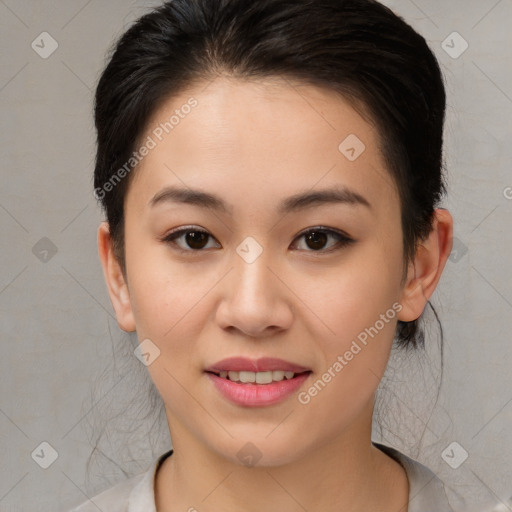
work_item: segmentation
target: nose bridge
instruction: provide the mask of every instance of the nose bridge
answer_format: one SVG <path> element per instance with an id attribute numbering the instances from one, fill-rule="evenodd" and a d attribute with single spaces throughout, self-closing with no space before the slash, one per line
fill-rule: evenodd
<path id="1" fill-rule="evenodd" d="M 234 259 L 234 288 L 238 293 L 242 293 L 247 299 L 252 298 L 264 298 L 267 300 L 271 298 L 264 296 L 269 292 L 271 292 L 273 287 L 271 281 L 273 276 L 268 268 L 271 264 L 271 255 L 270 251 L 265 249 L 254 237 L 248 236 L 238 245 Z"/>
<path id="2" fill-rule="evenodd" d="M 288 326 L 291 320 L 291 312 L 279 281 L 270 269 L 277 265 L 269 249 L 268 251 L 254 237 L 247 237 L 237 246 L 236 251 L 233 255 L 233 268 L 229 280 L 223 291 L 222 301 L 217 312 L 217 319 L 222 328 L 236 328 L 245 333 L 253 336 L 260 335 L 268 328 L 284 328 Z"/>

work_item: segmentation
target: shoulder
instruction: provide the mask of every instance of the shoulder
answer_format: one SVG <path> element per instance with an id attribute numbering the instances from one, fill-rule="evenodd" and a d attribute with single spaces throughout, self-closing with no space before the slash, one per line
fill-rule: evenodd
<path id="1" fill-rule="evenodd" d="M 70 512 L 98 512 L 98 510 L 107 510 L 110 512 L 127 512 L 128 508 L 129 498 L 132 491 L 143 478 L 145 474 L 140 474 L 126 480 L 110 488 L 91 498 L 69 511 Z"/>
<path id="2" fill-rule="evenodd" d="M 154 497 L 154 476 L 159 466 L 167 456 L 172 455 L 172 449 L 154 460 L 149 468 L 146 472 L 136 475 L 110 488 L 91 498 L 69 511 L 70 512 L 98 512 L 98 510 L 113 512 L 156 512 Z"/>
<path id="3" fill-rule="evenodd" d="M 466 503 L 462 497 L 437 477 L 437 475 L 424 465 L 400 452 L 394 448 L 374 442 L 375 446 L 400 463 L 406 471 L 409 482 L 409 505 L 408 512 L 453 512 L 465 510 Z"/>

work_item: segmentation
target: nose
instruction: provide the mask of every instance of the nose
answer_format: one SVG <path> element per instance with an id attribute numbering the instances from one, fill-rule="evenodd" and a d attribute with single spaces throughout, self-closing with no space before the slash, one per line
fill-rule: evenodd
<path id="1" fill-rule="evenodd" d="M 267 251 L 263 251 L 252 263 L 247 261 L 237 253 L 233 253 L 233 268 L 223 282 L 221 291 L 222 297 L 216 312 L 216 321 L 221 328 L 231 331 L 237 331 L 251 337 L 267 337 L 289 328 L 293 320 L 293 313 L 290 301 L 293 295 L 285 283 L 284 276 L 279 275 L 278 266 Z"/>

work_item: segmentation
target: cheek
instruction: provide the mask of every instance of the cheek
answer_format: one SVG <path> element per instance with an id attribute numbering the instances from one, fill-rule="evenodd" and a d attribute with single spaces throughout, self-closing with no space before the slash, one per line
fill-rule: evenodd
<path id="1" fill-rule="evenodd" d="M 204 306 L 203 302 L 208 292 L 218 279 L 215 274 L 208 274 L 201 271 L 202 279 L 167 262 L 169 264 L 144 264 L 142 269 L 137 273 L 137 277 L 132 280 L 130 294 L 137 330 L 139 336 L 152 337 L 168 344 L 172 344 L 173 340 L 184 337 L 193 338 L 195 331 L 200 325 L 196 320 Z"/>
<path id="2" fill-rule="evenodd" d="M 400 269 L 400 259 L 397 264 L 393 258 L 396 254 L 388 253 L 389 260 L 382 260 L 383 251 L 375 251 L 372 256 L 368 255 L 357 259 L 331 275 L 332 279 L 308 294 L 308 303 L 329 328 L 329 331 L 320 322 L 316 332 L 317 345 L 322 351 L 323 361 L 316 378 L 300 397 L 300 403 L 309 408 L 309 418 L 315 418 L 307 428 L 314 429 L 317 423 L 331 425 L 334 434 L 343 422 L 347 424 L 360 413 L 363 407 L 372 400 L 387 365 L 396 327 L 399 291 Z"/>
<path id="3" fill-rule="evenodd" d="M 302 287 L 300 295 L 323 323 L 323 330 L 329 351 L 336 350 L 348 343 L 366 329 L 372 326 L 380 319 L 380 315 L 386 313 L 398 299 L 400 295 L 401 261 L 399 248 L 393 248 L 392 244 L 373 242 L 355 250 L 341 265 L 331 269 L 321 278 L 312 283 L 305 278 L 301 278 Z M 392 324 L 396 315 L 392 309 L 387 315 L 392 319 L 381 329 L 386 336 L 392 336 L 394 331 Z M 378 326 L 382 327 L 380 321 Z"/>
<path id="4" fill-rule="evenodd" d="M 136 214 L 132 213 L 131 217 L 127 215 L 125 237 L 126 263 L 131 304 L 139 337 L 152 337 L 160 338 L 174 325 L 182 310 L 186 308 L 189 301 L 188 295 L 194 290 L 192 286 L 186 286 L 186 279 L 180 265 L 172 261 L 164 244 L 153 238 L 150 227 L 136 222 Z"/>
<path id="5" fill-rule="evenodd" d="M 209 308 L 207 292 L 214 284 L 214 280 L 210 283 L 195 279 L 187 273 L 179 272 L 167 265 L 145 265 L 133 280 L 131 292 L 132 305 L 139 342 L 149 338 L 159 349 L 159 356 L 147 368 L 154 383 L 166 404 L 186 404 L 190 399 L 181 384 L 191 381 L 198 370 L 198 345 L 204 325 L 204 320 Z"/>

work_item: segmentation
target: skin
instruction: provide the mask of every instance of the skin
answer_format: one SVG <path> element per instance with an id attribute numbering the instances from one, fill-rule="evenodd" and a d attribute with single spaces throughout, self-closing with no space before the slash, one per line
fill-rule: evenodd
<path id="1" fill-rule="evenodd" d="M 247 81 L 221 76 L 170 99 L 157 110 L 141 140 L 193 95 L 199 103 L 138 165 L 125 198 L 125 239 L 126 273 L 115 259 L 107 222 L 98 227 L 99 252 L 110 297 L 121 329 L 136 332 L 140 341 L 149 338 L 162 352 L 147 368 L 164 402 L 174 449 L 157 473 L 155 488 L 157 511 L 168 512 L 191 509 L 259 512 L 272 504 L 272 511 L 407 511 L 408 480 L 403 467 L 371 444 L 371 423 L 376 389 L 386 368 L 398 319 L 408 321 L 418 318 L 437 285 L 452 247 L 452 218 L 447 210 L 437 210 L 431 234 L 420 245 L 403 281 L 402 236 L 398 192 L 385 165 L 374 126 L 343 99 L 331 91 L 281 80 Z M 277 357 L 308 367 L 313 373 L 298 391 L 307 390 L 349 347 L 358 334 L 376 322 L 397 301 L 403 308 L 306 406 L 298 402 L 296 394 L 273 406 L 250 408 L 231 404 L 218 393 L 203 369 L 227 356 Z M 279 202 L 298 193 L 344 186 L 364 197 L 371 204 L 318 204 L 283 215 L 276 212 Z M 201 190 L 220 196 L 231 208 L 226 212 L 173 201 L 150 206 L 151 199 L 165 187 L 173 185 Z M 190 248 L 184 236 L 174 241 L 184 249 L 161 239 L 173 229 L 191 225 L 212 235 L 201 253 Z M 356 241 L 343 247 L 332 234 L 317 251 L 300 232 L 320 226 L 342 231 Z M 349 134 L 356 134 L 367 149 L 354 161 L 349 161 L 337 148 Z M 257 240 L 264 252 L 248 265 L 235 250 L 248 235 Z M 249 441 L 262 453 L 255 467 L 245 467 L 236 454 Z"/>

